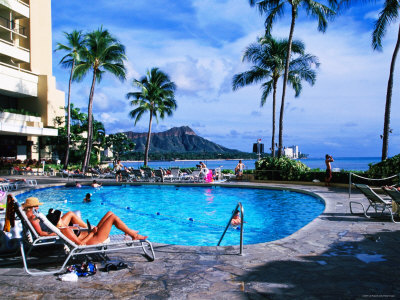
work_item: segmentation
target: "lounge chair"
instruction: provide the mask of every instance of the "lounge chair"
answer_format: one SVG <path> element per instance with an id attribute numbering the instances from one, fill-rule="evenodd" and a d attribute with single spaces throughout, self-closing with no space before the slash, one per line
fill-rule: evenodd
<path id="1" fill-rule="evenodd" d="M 164 182 L 164 178 L 165 176 L 163 170 L 159 169 L 155 169 L 154 171 L 155 179 L 156 182 Z"/>
<path id="2" fill-rule="evenodd" d="M 170 176 L 166 177 L 165 176 L 165 180 L 167 180 L 173 182 L 179 182 L 181 179 L 182 174 L 179 167 L 173 167 L 170 169 L 171 173 Z"/>
<path id="3" fill-rule="evenodd" d="M 400 206 L 400 191 L 393 187 L 382 187 L 382 188 L 387 195 L 395 202 L 396 202 L 396 204 Z"/>
<path id="4" fill-rule="evenodd" d="M 377 214 L 379 210 L 381 215 L 382 215 L 386 209 L 389 212 L 392 222 L 397 223 L 394 219 L 396 212 L 392 210 L 392 201 L 388 199 L 383 198 L 374 191 L 367 185 L 363 184 L 353 184 L 357 189 L 363 193 L 369 202 L 369 204 L 366 210 L 362 203 L 354 201 L 350 201 L 349 205 L 351 214 L 354 214 L 352 210 L 352 204 L 357 204 L 362 205 L 364 216 L 368 218 L 372 217 L 368 214 L 368 210 L 372 207 Z"/>
<path id="5" fill-rule="evenodd" d="M 382 188 L 387 195 L 391 198 L 393 202 L 392 203 L 393 208 L 391 209 L 395 212 L 399 215 L 400 215 L 400 191 L 394 187 L 382 187 Z"/>
<path id="6" fill-rule="evenodd" d="M 133 182 L 133 180 L 135 177 L 134 175 L 129 172 L 125 170 L 123 170 L 121 171 L 122 181 L 131 182 Z"/>
<path id="7" fill-rule="evenodd" d="M 155 174 L 153 172 L 150 168 L 144 168 L 143 171 L 144 176 L 144 180 L 150 182 L 155 182 L 156 180 Z"/>
<path id="8" fill-rule="evenodd" d="M 16 201 L 15 204 L 15 210 L 22 223 L 25 238 L 20 240 L 21 255 L 23 260 L 24 268 L 27 273 L 31 275 L 45 275 L 59 273 L 63 270 L 71 258 L 78 255 L 99 254 L 103 254 L 106 252 L 110 252 L 135 248 L 141 248 L 150 261 L 154 261 L 155 257 L 153 247 L 150 241 L 146 240 L 127 240 L 124 234 L 116 235 L 110 235 L 106 242 L 94 245 L 78 245 L 69 239 L 56 227 L 46 218 L 46 216 L 39 212 L 36 216 L 41 219 L 44 223 L 52 232 L 56 233 L 56 236 L 39 236 L 26 216 L 24 211 Z M 27 261 L 30 253 L 35 247 L 56 244 L 61 244 L 67 247 L 68 252 L 62 265 L 59 269 L 51 271 L 38 271 L 34 272 L 29 269 Z M 27 251 L 25 250 L 27 246 Z"/>
<path id="9" fill-rule="evenodd" d="M 138 169 L 135 169 L 131 170 L 132 173 L 133 174 L 136 181 L 145 181 L 145 178 L 143 173 L 142 170 Z"/>
<path id="10" fill-rule="evenodd" d="M 27 179 L 23 181 L 15 181 L 14 184 L 15 184 L 17 189 L 21 187 L 32 187 L 37 186 L 37 182 L 36 179 Z"/>
<path id="11" fill-rule="evenodd" d="M 192 179 L 191 180 L 191 181 L 196 182 L 205 182 L 204 177 L 200 178 L 200 172 L 202 171 L 198 170 L 194 170 L 191 174 Z"/>

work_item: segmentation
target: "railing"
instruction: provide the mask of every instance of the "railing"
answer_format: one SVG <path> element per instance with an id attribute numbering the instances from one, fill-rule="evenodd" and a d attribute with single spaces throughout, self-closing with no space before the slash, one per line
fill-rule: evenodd
<path id="1" fill-rule="evenodd" d="M 16 24 L 15 21 L 12 21 L 4 17 L 1 17 L 0 15 L 0 26 L 6 27 L 7 28 L 17 33 L 25 36 L 25 27 L 21 26 Z"/>
<path id="2" fill-rule="evenodd" d="M 37 76 L 40 76 L 36 73 L 32 72 L 28 70 L 23 69 L 19 67 L 14 66 L 6 63 L 0 62 L 0 66 L 5 66 L 3 67 L 11 68 L 17 71 L 23 72 L 29 74 Z"/>
<path id="3" fill-rule="evenodd" d="M 238 202 L 237 206 L 235 208 L 231 217 L 228 222 L 226 227 L 217 245 L 218 246 L 219 246 L 227 230 L 231 224 L 231 222 L 236 213 L 240 212 L 241 218 L 240 231 L 240 250 L 239 255 L 242 255 L 243 253 L 243 231 L 244 217 L 244 213 L 243 208 L 241 202 Z M 240 207 L 240 211 L 239 210 Z"/>

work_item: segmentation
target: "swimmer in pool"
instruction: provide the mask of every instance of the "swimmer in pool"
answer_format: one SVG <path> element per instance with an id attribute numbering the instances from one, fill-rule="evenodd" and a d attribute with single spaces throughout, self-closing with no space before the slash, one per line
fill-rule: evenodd
<path id="1" fill-rule="evenodd" d="M 86 202 L 91 202 L 91 194 L 89 193 L 88 192 L 83 200 L 83 202 L 88 203 Z"/>
<path id="2" fill-rule="evenodd" d="M 241 223 L 241 219 L 239 215 L 239 211 L 237 211 L 231 221 L 231 225 L 234 226 L 240 225 Z"/>

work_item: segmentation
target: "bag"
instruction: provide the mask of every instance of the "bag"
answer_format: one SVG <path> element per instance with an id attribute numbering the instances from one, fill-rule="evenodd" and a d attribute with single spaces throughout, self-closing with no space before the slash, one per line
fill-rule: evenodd
<path id="1" fill-rule="evenodd" d="M 97 267 L 95 263 L 89 262 L 87 263 L 85 262 L 81 264 L 70 265 L 72 266 L 68 267 L 67 271 L 71 273 L 75 273 L 78 277 L 85 277 L 90 276 L 96 274 L 97 270 Z"/>
<path id="2" fill-rule="evenodd" d="M 56 210 L 51 208 L 51 210 L 50 208 L 46 217 L 54 226 L 58 226 L 57 225 L 61 217 L 61 213 L 62 214 L 60 210 Z"/>

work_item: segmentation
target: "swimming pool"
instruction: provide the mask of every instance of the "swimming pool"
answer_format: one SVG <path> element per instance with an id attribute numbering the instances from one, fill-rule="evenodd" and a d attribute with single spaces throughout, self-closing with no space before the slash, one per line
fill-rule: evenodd
<path id="1" fill-rule="evenodd" d="M 71 210 L 80 210 L 84 220 L 89 219 L 91 223 L 95 225 L 107 211 L 111 210 L 121 218 L 132 229 L 140 230 L 141 234 L 148 235 L 150 241 L 159 243 L 194 246 L 216 246 L 227 223 L 239 200 L 243 205 L 246 224 L 244 226 L 244 244 L 255 244 L 280 239 L 293 233 L 306 225 L 323 212 L 324 204 L 320 199 L 307 194 L 282 190 L 223 187 L 218 186 L 206 187 L 173 186 L 167 185 L 141 186 L 107 186 L 97 189 L 89 187 L 75 188 L 60 187 L 35 190 L 15 196 L 21 204 L 29 196 L 38 197 L 44 204 L 41 208 L 42 212 L 46 214 L 49 208 L 56 208 L 65 212 Z M 220 246 L 233 245 L 239 245 L 240 229 L 231 227 L 227 232 Z M 82 203 L 86 193 L 92 193 L 92 203 Z M 111 233 L 120 233 L 115 227 Z"/>

